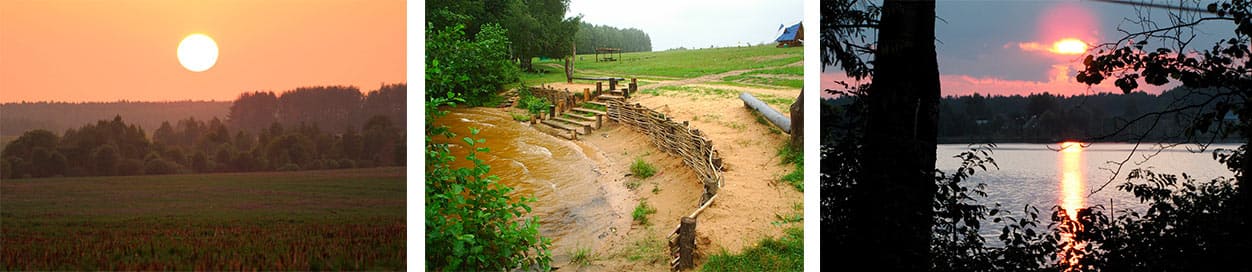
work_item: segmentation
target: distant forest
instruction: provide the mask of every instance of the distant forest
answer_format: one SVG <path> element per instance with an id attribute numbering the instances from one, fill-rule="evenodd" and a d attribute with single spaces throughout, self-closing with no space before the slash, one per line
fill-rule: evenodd
<path id="1" fill-rule="evenodd" d="M 27 131 L 38 129 L 61 132 L 103 119 L 109 119 L 116 115 L 124 116 L 131 123 L 146 128 L 155 128 L 163 122 L 176 118 L 193 117 L 200 120 L 208 120 L 214 118 L 226 118 L 231 105 L 231 101 L 189 101 L 167 102 L 144 102 L 120 101 L 118 102 L 89 102 L 79 103 L 57 102 L 29 102 L 0 104 L 0 132 L 0 139 L 10 140 Z"/>
<path id="2" fill-rule="evenodd" d="M 624 52 L 648 52 L 652 51 L 652 47 L 650 38 L 647 33 L 635 28 L 621 29 L 609 26 L 601 25 L 593 25 L 584 22 L 580 24 L 578 32 L 575 35 L 575 46 L 578 54 L 590 54 L 595 53 L 595 48 L 620 48 Z"/>
<path id="3" fill-rule="evenodd" d="M 1174 140 L 1186 138 L 1193 120 L 1206 114 L 1215 114 L 1213 107 L 1200 107 L 1184 111 L 1161 114 L 1158 122 L 1155 114 L 1127 126 L 1129 122 L 1146 114 L 1161 111 L 1171 104 L 1180 105 L 1201 104 L 1206 90 L 1193 91 L 1176 88 L 1157 95 L 1140 92 L 1125 94 L 1102 93 L 1098 94 L 1066 96 L 1045 93 L 1005 96 L 984 96 L 980 94 L 961 96 L 948 96 L 941 99 L 939 111 L 939 143 L 1011 142 L 1054 142 L 1066 140 L 1084 140 L 1108 142 L 1134 141 L 1155 125 L 1143 140 Z M 823 99 L 823 107 L 840 107 L 852 102 L 849 98 Z M 1203 140 L 1212 139 L 1218 142 L 1224 141 L 1220 136 L 1206 133 L 1202 129 L 1191 135 Z M 1236 122 L 1238 117 L 1231 113 L 1223 117 L 1226 122 Z M 835 110 L 845 114 L 847 110 Z"/>
<path id="4" fill-rule="evenodd" d="M 177 102 L 162 103 L 140 102 L 92 103 L 39 103 L 5 104 L 3 117 L 18 120 L 52 120 L 67 122 L 88 112 L 102 115 L 77 127 L 67 129 L 61 134 L 40 127 L 28 130 L 4 145 L 0 158 L 0 178 L 15 178 L 67 176 L 98 176 L 345 168 L 404 165 L 404 155 L 406 84 L 391 84 L 363 95 L 356 87 L 344 86 L 302 87 L 276 95 L 272 92 L 254 92 L 241 94 L 234 102 Z M 135 114 L 136 119 L 171 118 L 147 128 L 130 121 L 125 114 Z M 197 114 L 213 111 L 214 103 L 224 103 L 223 117 L 197 118 Z M 185 110 L 172 108 L 184 103 L 209 106 Z M 10 133 L 10 127 L 5 125 L 5 134 Z M 59 115 L 57 110 L 72 113 Z"/>

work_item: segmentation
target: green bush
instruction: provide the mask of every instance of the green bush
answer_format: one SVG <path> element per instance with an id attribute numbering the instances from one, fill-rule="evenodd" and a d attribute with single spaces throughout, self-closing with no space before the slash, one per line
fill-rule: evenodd
<path id="1" fill-rule="evenodd" d="M 656 209 L 648 205 L 645 198 L 645 200 L 641 200 L 637 206 L 632 213 L 632 218 L 638 222 L 642 225 L 649 225 L 648 215 L 656 213 Z"/>
<path id="2" fill-rule="evenodd" d="M 552 104 L 546 99 L 535 96 L 530 92 L 530 88 L 524 85 L 519 87 L 519 94 L 518 107 L 527 110 L 531 115 L 547 114 Z"/>
<path id="3" fill-rule="evenodd" d="M 510 58 L 510 42 L 507 38 L 505 29 L 495 24 L 484 24 L 471 42 L 466 36 L 463 25 L 457 25 L 437 30 L 430 24 L 426 29 L 426 91 L 427 99 L 448 97 L 449 93 L 458 94 L 468 105 L 482 105 L 489 103 L 495 93 L 503 89 L 506 84 L 518 82 L 519 70 Z"/>
<path id="4" fill-rule="evenodd" d="M 445 126 L 434 124 L 434 118 L 448 113 L 437 108 L 460 100 L 453 92 L 444 97 L 428 99 L 426 105 L 425 192 L 426 264 L 431 270 L 442 271 L 528 270 L 535 268 L 547 271 L 551 261 L 549 249 L 550 240 L 539 235 L 539 219 L 535 217 L 521 218 L 532 209 L 527 204 L 536 200 L 531 197 L 521 196 L 515 199 L 511 194 L 513 189 L 499 182 L 498 177 L 489 174 L 490 167 L 477 157 L 478 153 L 489 152 L 488 148 L 476 146 L 486 140 L 467 137 L 460 138 L 469 152 L 464 158 L 473 164 L 468 167 L 453 167 L 449 144 L 433 142 L 434 137 L 454 138 L 454 134 Z M 477 134 L 479 130 L 471 128 L 471 134 Z"/>
<path id="5" fill-rule="evenodd" d="M 635 176 L 641 179 L 645 179 L 651 177 L 656 173 L 656 169 L 652 165 L 645 161 L 641 157 L 637 157 L 630 167 L 631 173 Z"/>

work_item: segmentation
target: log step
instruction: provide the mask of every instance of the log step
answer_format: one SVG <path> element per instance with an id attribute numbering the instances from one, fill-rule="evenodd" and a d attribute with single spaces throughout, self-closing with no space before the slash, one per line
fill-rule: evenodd
<path id="1" fill-rule="evenodd" d="M 608 106 L 608 104 L 606 103 L 595 101 L 588 101 L 584 103 L 588 103 L 605 107 L 607 108 Z"/>
<path id="2" fill-rule="evenodd" d="M 562 117 L 558 117 L 550 120 L 544 120 L 543 123 L 550 126 L 567 130 L 573 131 L 579 134 L 588 134 L 590 128 L 586 125 L 579 124 L 575 121 Z"/>
<path id="3" fill-rule="evenodd" d="M 576 114 L 571 114 L 567 113 L 566 116 L 568 116 L 571 118 L 581 121 L 589 122 L 593 122 L 597 120 L 594 116 L 590 116 L 592 117 Z M 574 110 L 577 111 L 578 107 Z"/>
<path id="4" fill-rule="evenodd" d="M 601 94 L 603 95 L 598 96 L 598 99 L 604 100 L 607 99 L 622 100 L 626 99 L 622 96 L 612 95 Z"/>
<path id="5" fill-rule="evenodd" d="M 608 114 L 606 112 L 592 109 L 582 108 L 572 108 L 573 111 L 590 113 L 600 115 L 604 115 Z"/>

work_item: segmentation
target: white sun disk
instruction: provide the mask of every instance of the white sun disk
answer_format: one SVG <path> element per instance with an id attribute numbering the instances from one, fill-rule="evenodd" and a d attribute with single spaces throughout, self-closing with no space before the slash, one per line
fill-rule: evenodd
<path id="1" fill-rule="evenodd" d="M 203 72 L 213 67 L 217 61 L 218 55 L 218 48 L 213 39 L 206 35 L 197 33 L 189 35 L 182 40 L 179 45 L 177 51 L 177 56 L 181 65 L 190 71 L 197 72 Z"/>

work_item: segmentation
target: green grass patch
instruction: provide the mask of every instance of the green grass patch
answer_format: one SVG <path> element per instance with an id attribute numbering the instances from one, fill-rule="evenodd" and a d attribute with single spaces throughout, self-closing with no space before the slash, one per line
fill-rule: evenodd
<path id="1" fill-rule="evenodd" d="M 797 88 L 795 89 L 803 88 L 803 79 L 784 78 L 766 77 L 754 75 L 742 74 L 744 75 L 735 75 L 722 78 L 723 81 L 731 83 L 744 83 L 750 87 L 774 87 Z"/>
<path id="2" fill-rule="evenodd" d="M 803 172 L 803 150 L 794 148 L 788 143 L 784 143 L 782 147 L 779 148 L 778 155 L 782 159 L 781 164 L 793 164 L 793 170 L 782 177 L 782 181 L 786 182 L 794 186 L 798 191 L 803 192 L 803 185 L 804 181 Z"/>
<path id="3" fill-rule="evenodd" d="M 652 176 L 656 173 L 656 169 L 649 163 L 645 161 L 640 157 L 636 157 L 630 168 L 631 173 L 636 177 L 640 179 L 644 179 L 648 178 Z"/>
<path id="4" fill-rule="evenodd" d="M 235 270 L 238 266 L 262 270 L 397 270 L 405 268 L 405 167 L 337 170 L 148 176 L 49 178 L 33 180 L 5 180 L 0 187 L 5 194 L 0 218 L 3 270 Z"/>
<path id="5" fill-rule="evenodd" d="M 770 222 L 772 225 L 779 226 L 787 224 L 796 223 L 801 223 L 803 220 L 803 215 L 802 211 L 803 207 L 802 203 L 796 203 L 793 207 L 794 213 L 786 214 L 775 214 L 777 221 Z"/>
<path id="6" fill-rule="evenodd" d="M 585 102 L 584 102 L 580 104 L 580 107 L 601 111 L 606 111 L 607 107 L 601 105 Z"/>
<path id="7" fill-rule="evenodd" d="M 516 121 L 527 122 L 531 119 L 530 115 L 524 114 L 514 113 L 510 113 L 511 117 Z"/>
<path id="8" fill-rule="evenodd" d="M 661 263 L 667 261 L 667 250 L 662 242 L 655 237 L 647 236 L 647 237 L 634 241 L 631 246 L 627 248 L 626 255 L 628 260 L 633 261 L 641 261 L 649 263 Z"/>
<path id="9" fill-rule="evenodd" d="M 642 225 L 650 225 L 649 221 L 648 216 L 656 213 L 656 209 L 648 205 L 646 199 L 639 201 L 639 203 L 632 213 L 632 217 L 634 221 L 638 222 Z"/>
<path id="10" fill-rule="evenodd" d="M 588 247 L 578 247 L 572 254 L 570 262 L 577 265 L 582 266 L 586 266 L 591 264 L 595 257 L 593 251 Z"/>
<path id="11" fill-rule="evenodd" d="M 787 228 L 783 237 L 777 239 L 771 238 L 762 239 L 758 245 L 747 248 L 739 254 L 730 254 L 724 250 L 711 256 L 703 266 L 701 271 L 803 271 L 803 228 Z"/>
<path id="12" fill-rule="evenodd" d="M 576 76 L 601 75 L 646 78 L 690 78 L 727 72 L 736 70 L 770 68 L 766 73 L 790 73 L 789 67 L 781 67 L 803 60 L 803 47 L 779 48 L 767 45 L 761 46 L 661 51 L 655 52 L 642 52 L 622 53 L 621 61 L 609 62 L 595 62 L 593 54 L 576 55 Z M 559 59 L 543 60 L 535 59 L 532 64 L 546 73 L 523 73 L 520 78 L 528 84 L 535 84 L 565 81 L 563 70 L 564 61 Z"/>

